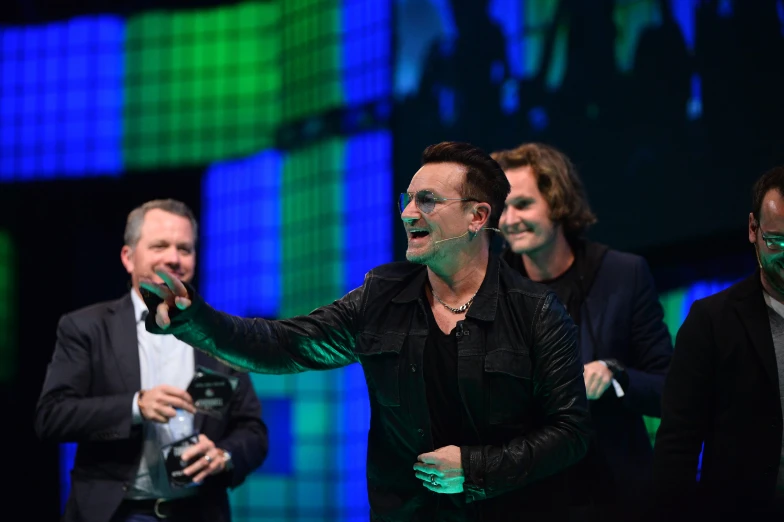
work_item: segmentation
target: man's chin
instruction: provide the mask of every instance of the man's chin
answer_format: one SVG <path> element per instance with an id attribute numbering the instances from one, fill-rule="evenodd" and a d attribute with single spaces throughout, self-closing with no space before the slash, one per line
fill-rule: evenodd
<path id="1" fill-rule="evenodd" d="M 510 248 L 515 254 L 522 255 L 528 254 L 536 251 L 539 246 L 534 244 L 530 241 L 518 241 L 510 243 Z"/>
<path id="2" fill-rule="evenodd" d="M 424 264 L 429 257 L 426 252 L 420 251 L 416 251 L 406 250 L 406 260 L 413 263 Z"/>

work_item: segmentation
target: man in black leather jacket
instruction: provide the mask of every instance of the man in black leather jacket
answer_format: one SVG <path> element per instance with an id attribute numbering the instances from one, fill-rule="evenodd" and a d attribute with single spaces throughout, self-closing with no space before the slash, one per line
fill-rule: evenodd
<path id="1" fill-rule="evenodd" d="M 161 270 L 160 280 L 144 282 L 146 302 L 157 314 L 148 316 L 147 329 L 154 333 L 169 333 L 235 367 L 261 373 L 282 374 L 337 368 L 360 361 L 368 384 L 371 408 L 367 468 L 371 520 L 390 521 L 558 519 L 562 492 L 561 471 L 577 462 L 586 453 L 589 418 L 582 363 L 576 345 L 576 327 L 553 292 L 511 270 L 493 248 L 493 230 L 497 225 L 510 187 L 502 170 L 485 152 L 467 144 L 448 142 L 426 148 L 421 167 L 400 199 L 401 216 L 408 236 L 407 262 L 391 263 L 369 271 L 362 286 L 306 316 L 276 321 L 240 318 L 218 312 L 205 303 L 190 286 Z"/>

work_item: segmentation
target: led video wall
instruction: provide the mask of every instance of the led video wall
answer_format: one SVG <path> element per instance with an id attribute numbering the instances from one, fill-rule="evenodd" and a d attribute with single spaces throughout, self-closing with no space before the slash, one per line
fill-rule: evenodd
<path id="1" fill-rule="evenodd" d="M 98 175 L 119 175 L 125 172 L 210 164 L 217 160 L 242 157 L 273 147 L 281 124 L 388 97 L 392 89 L 390 0 L 278 0 L 262 2 L 243 2 L 219 8 L 141 12 L 125 18 L 106 15 L 93 15 L 27 27 L 0 27 L 0 182 Z"/>
<path id="2" fill-rule="evenodd" d="M 391 259 L 393 204 L 390 169 L 392 140 L 389 132 L 381 131 L 344 138 L 335 138 L 286 152 L 268 150 L 244 159 L 212 165 L 204 179 L 202 222 L 204 240 L 201 279 L 207 301 L 217 308 L 242 316 L 285 317 L 308 313 L 319 306 L 328 304 L 362 283 L 366 271 Z M 359 364 L 344 369 L 287 376 L 251 375 L 270 430 L 270 459 L 247 483 L 232 494 L 232 505 L 238 520 L 366 520 L 368 515 L 364 466 L 369 415 L 366 385 Z"/>
<path id="3" fill-rule="evenodd" d="M 283 117 L 287 122 L 345 106 L 352 106 L 384 98 L 392 91 L 391 52 L 391 0 L 290 0 L 282 3 L 283 97 Z"/>
<path id="4" fill-rule="evenodd" d="M 113 16 L 92 16 L 36 26 L 0 28 L 0 180 L 5 181 L 100 175 L 117 175 L 122 171 L 121 150 L 124 20 Z"/>
<path id="5" fill-rule="evenodd" d="M 280 120 L 281 70 L 280 7 L 277 2 L 263 3 L 243 3 L 217 9 L 178 12 L 156 11 L 139 14 L 128 19 L 125 33 L 124 62 L 123 161 L 125 169 L 142 169 L 160 166 L 177 166 L 207 163 L 216 159 L 248 154 L 271 146 Z"/>

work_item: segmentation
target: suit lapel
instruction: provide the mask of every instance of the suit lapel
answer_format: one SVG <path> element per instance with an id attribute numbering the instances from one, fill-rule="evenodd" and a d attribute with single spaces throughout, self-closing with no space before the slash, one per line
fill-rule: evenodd
<path id="1" fill-rule="evenodd" d="M 119 373 L 128 391 L 138 391 L 141 387 L 140 367 L 136 329 L 133 304 L 129 294 L 125 297 L 116 301 L 112 308 L 112 314 L 108 320 L 109 338 L 118 368 Z"/>
<path id="2" fill-rule="evenodd" d="M 767 309 L 764 299 L 759 270 L 757 270 L 754 275 L 738 285 L 735 303 L 736 308 L 754 348 L 761 360 L 767 375 L 775 390 L 779 391 L 777 364 Z"/>

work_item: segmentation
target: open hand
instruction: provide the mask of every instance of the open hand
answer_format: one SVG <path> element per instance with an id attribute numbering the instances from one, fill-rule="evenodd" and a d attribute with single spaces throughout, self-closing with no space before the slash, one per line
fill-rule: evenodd
<path id="1" fill-rule="evenodd" d="M 159 284 L 149 279 L 140 280 L 140 286 L 161 298 L 163 302 L 159 304 L 156 310 L 155 321 L 160 328 L 165 329 L 169 327 L 171 323 L 169 316 L 169 310 L 174 306 L 183 311 L 192 305 L 186 288 L 182 282 L 176 277 L 165 269 L 159 268 L 154 271 L 164 282 L 164 284 Z"/>
<path id="2" fill-rule="evenodd" d="M 463 492 L 464 474 L 461 462 L 461 449 L 456 446 L 447 446 L 418 456 L 418 462 L 414 464 L 415 476 L 423 482 L 424 487 L 436 493 L 451 494 Z"/>

